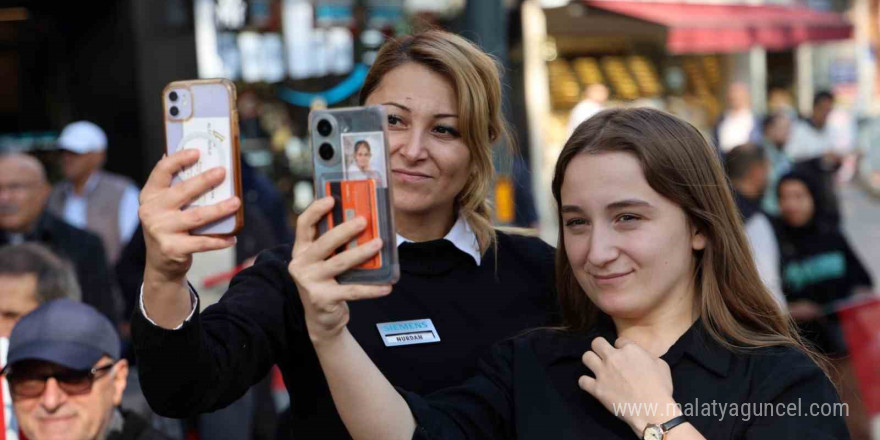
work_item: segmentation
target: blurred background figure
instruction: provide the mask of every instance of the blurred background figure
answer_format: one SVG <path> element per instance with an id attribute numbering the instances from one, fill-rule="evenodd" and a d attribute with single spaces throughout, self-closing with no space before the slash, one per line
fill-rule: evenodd
<path id="1" fill-rule="evenodd" d="M 749 143 L 756 143 L 760 138 L 760 126 L 752 109 L 751 95 L 747 84 L 736 82 L 729 85 L 727 96 L 727 108 L 720 118 L 715 128 L 715 135 L 716 145 L 722 153 L 726 153 L 737 146 Z"/>
<path id="2" fill-rule="evenodd" d="M 589 84 L 584 90 L 583 98 L 571 111 L 568 124 L 568 133 L 570 134 L 581 123 L 594 115 L 604 109 L 609 96 L 609 91 L 607 87 L 601 83 Z"/>
<path id="3" fill-rule="evenodd" d="M 44 304 L 20 320 L 13 330 L 10 340 L 7 365 L 3 370 L 8 382 L 14 410 L 24 436 L 30 440 L 66 439 L 71 440 L 167 440 L 165 436 L 152 429 L 148 421 L 119 407 L 127 382 L 128 362 L 120 357 L 120 340 L 112 323 L 92 307 L 66 299 L 58 299 Z"/>
<path id="4" fill-rule="evenodd" d="M 792 317 L 799 323 L 805 337 L 814 343 L 824 353 L 835 358 L 846 355 L 846 348 L 834 315 L 830 314 L 836 302 L 843 300 L 861 291 L 870 292 L 873 284 L 869 274 L 838 227 L 824 219 L 820 212 L 822 208 L 815 203 L 818 190 L 814 177 L 804 173 L 794 172 L 781 177 L 777 191 L 779 198 L 781 216 L 777 223 L 777 231 L 781 252 L 780 276 Z"/>
<path id="5" fill-rule="evenodd" d="M 767 185 L 762 202 L 762 209 L 768 214 L 772 216 L 778 215 L 778 202 L 776 194 L 776 188 L 779 178 L 791 170 L 792 163 L 784 150 L 790 136 L 792 120 L 786 113 L 776 112 L 766 116 L 762 122 L 763 140 L 762 146 L 769 163 Z"/>
<path id="6" fill-rule="evenodd" d="M 779 264 L 779 249 L 772 223 L 761 209 L 761 202 L 767 187 L 769 175 L 769 164 L 761 148 L 752 144 L 745 144 L 730 150 L 725 156 L 725 169 L 732 183 L 737 206 L 743 218 L 746 233 L 758 271 L 763 282 L 783 309 L 786 309 L 786 302 L 782 292 L 778 270 Z"/>
<path id="7" fill-rule="evenodd" d="M 48 211 L 74 226 L 91 231 L 101 237 L 109 263 L 115 264 L 124 246 L 131 238 L 138 224 L 138 188 L 130 178 L 105 171 L 102 168 L 106 160 L 107 136 L 100 127 L 90 121 L 78 121 L 68 125 L 63 129 L 57 142 L 61 155 L 61 170 L 65 180 L 56 184 L 49 198 Z"/>
<path id="8" fill-rule="evenodd" d="M 117 297 L 105 257 L 104 248 L 99 237 L 87 231 L 72 226 L 44 209 L 51 190 L 42 164 L 32 156 L 16 153 L 0 155 L 0 245 L 38 242 L 44 244 L 55 253 L 73 264 L 84 302 L 93 306 L 115 322 L 120 321 L 119 310 L 121 302 Z"/>
<path id="9" fill-rule="evenodd" d="M 78 302 L 82 296 L 71 265 L 53 254 L 48 248 L 36 243 L 24 243 L 16 245 L 8 245 L 0 247 L 0 338 L 9 338 L 13 327 L 20 318 L 48 301 L 61 298 L 68 298 Z"/>
<path id="10" fill-rule="evenodd" d="M 834 147 L 833 131 L 829 129 L 828 118 L 834 107 L 834 97 L 829 91 L 820 91 L 814 97 L 811 115 L 794 123 L 785 151 L 788 156 L 803 173 L 814 175 L 817 192 L 814 196 L 815 202 L 821 208 L 816 212 L 822 212 L 826 220 L 836 225 L 840 225 L 841 217 L 834 176 L 842 163 L 843 157 Z"/>
<path id="11" fill-rule="evenodd" d="M 855 295 L 871 295 L 873 283 L 870 275 L 839 228 L 820 214 L 822 207 L 816 203 L 818 188 L 815 177 L 808 174 L 794 172 L 781 177 L 777 190 L 781 215 L 776 224 L 781 256 L 780 275 L 792 318 L 796 321 L 802 336 L 820 352 L 830 358 L 834 366 L 833 379 L 839 388 L 842 401 L 849 405 L 847 424 L 854 439 L 870 439 L 867 416 L 852 368 L 846 343 L 836 310 L 842 302 Z"/>

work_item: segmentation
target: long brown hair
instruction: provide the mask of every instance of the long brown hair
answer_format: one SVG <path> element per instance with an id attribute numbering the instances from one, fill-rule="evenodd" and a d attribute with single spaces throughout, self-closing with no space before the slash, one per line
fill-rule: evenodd
<path id="1" fill-rule="evenodd" d="M 495 239 L 489 195 L 494 179 L 494 166 L 492 160 L 492 143 L 505 138 L 511 140 L 502 112 L 502 96 L 498 65 L 494 59 L 471 42 L 455 34 L 439 30 L 429 30 L 420 33 L 390 40 L 382 46 L 366 78 L 360 93 L 360 103 L 364 103 L 369 95 L 376 89 L 385 75 L 393 69 L 410 62 L 417 63 L 445 77 L 453 87 L 457 97 L 460 129 L 464 141 L 471 153 L 470 171 L 466 183 L 456 199 L 456 210 L 466 219 L 473 230 L 483 253 Z"/>
<path id="2" fill-rule="evenodd" d="M 705 249 L 695 252 L 694 286 L 697 290 L 702 323 L 715 340 L 732 350 L 782 345 L 796 347 L 807 353 L 825 370 L 826 366 L 822 358 L 804 345 L 790 319 L 785 316 L 759 277 L 727 179 L 715 151 L 692 125 L 664 112 L 648 108 L 605 110 L 578 126 L 561 151 L 555 170 L 552 191 L 558 206 L 562 206 L 561 193 L 565 171 L 573 158 L 581 154 L 594 154 L 606 152 L 624 152 L 632 155 L 638 160 L 650 187 L 683 209 L 691 227 L 706 235 Z M 560 227 L 556 263 L 557 285 L 565 327 L 574 331 L 584 331 L 594 325 L 599 313 L 598 307 L 590 300 L 576 280 L 566 254 L 563 231 Z M 561 211 L 557 210 L 558 220 L 561 225 Z"/>

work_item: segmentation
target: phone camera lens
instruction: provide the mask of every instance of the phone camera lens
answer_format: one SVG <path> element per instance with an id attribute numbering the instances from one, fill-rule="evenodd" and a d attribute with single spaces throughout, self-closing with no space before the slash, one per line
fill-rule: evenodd
<path id="1" fill-rule="evenodd" d="M 173 102 L 177 101 L 178 97 L 178 96 L 177 92 L 173 91 L 169 93 L 169 100 Z"/>
<path id="2" fill-rule="evenodd" d="M 334 150 L 331 144 L 327 143 L 323 143 L 319 148 L 318 152 L 321 159 L 325 161 L 328 161 L 332 159 L 334 155 Z"/>
<path id="3" fill-rule="evenodd" d="M 169 111 L 170 111 L 171 116 L 175 117 L 178 116 L 179 112 L 179 110 L 176 106 L 172 106 Z"/>
<path id="4" fill-rule="evenodd" d="M 330 135 L 332 131 L 332 125 L 327 119 L 323 119 L 318 122 L 317 126 L 317 130 L 320 135 L 325 137 Z"/>

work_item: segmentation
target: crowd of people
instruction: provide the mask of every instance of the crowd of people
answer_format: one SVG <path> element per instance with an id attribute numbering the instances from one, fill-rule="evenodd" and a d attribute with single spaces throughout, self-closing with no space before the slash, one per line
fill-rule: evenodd
<path id="1" fill-rule="evenodd" d="M 58 140 L 63 180 L 51 186 L 42 162 L 26 153 L 0 153 L 0 338 L 9 338 L 3 371 L 12 399 L 6 430 L 32 440 L 211 439 L 608 438 L 868 438 L 848 363 L 847 346 L 834 310 L 852 297 L 873 295 L 873 280 L 844 236 L 835 175 L 845 154 L 826 125 L 835 98 L 827 93 L 817 94 L 812 115 L 800 120 L 783 113 L 755 117 L 746 87 L 734 83 L 714 140 L 706 140 L 691 124 L 661 111 L 642 108 L 602 110 L 608 89 L 593 86 L 557 162 L 552 188 L 560 231 L 555 248 L 537 238 L 495 228 L 488 199 L 494 177 L 493 144 L 508 136 L 497 63 L 474 44 L 454 34 L 433 30 L 388 41 L 379 52 L 360 93 L 361 105 L 385 105 L 401 279 L 394 285 L 339 285 L 334 277 L 372 257 L 382 246 L 376 241 L 336 253 L 365 227 L 361 219 L 351 219 L 319 237 L 317 223 L 333 209 L 332 198 L 316 200 L 289 229 L 281 197 L 265 177 L 243 163 L 244 198 L 184 211 L 184 205 L 223 180 L 218 173 L 172 185 L 174 174 L 198 160 L 189 150 L 162 157 L 141 190 L 129 179 L 102 170 L 108 144 L 101 128 L 84 120 L 65 127 Z M 233 247 L 246 269 L 234 277 L 219 302 L 202 309 L 198 288 L 186 280 L 196 253 Z M 695 401 L 737 405 L 756 404 L 849 405 L 849 414 L 765 414 L 748 418 L 686 410 Z M 235 212 L 243 203 L 247 218 L 239 240 L 191 236 L 188 231 Z M 272 406 L 268 379 L 277 366 L 291 399 L 286 408 Z M 354 146 L 354 167 L 365 170 L 374 151 L 365 141 Z M 635 410 L 635 404 L 658 408 L 653 412 Z"/>

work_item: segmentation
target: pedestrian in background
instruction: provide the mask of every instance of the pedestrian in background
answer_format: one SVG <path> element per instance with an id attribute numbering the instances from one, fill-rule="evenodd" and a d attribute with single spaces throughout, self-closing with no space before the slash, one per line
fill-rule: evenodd
<path id="1" fill-rule="evenodd" d="M 48 202 L 48 210 L 68 223 L 79 228 L 88 230 L 100 236 L 110 265 L 115 265 L 123 248 L 131 238 L 138 224 L 137 212 L 139 190 L 130 178 L 107 172 L 102 169 L 106 160 L 107 138 L 103 130 L 95 124 L 88 121 L 79 121 L 67 125 L 62 131 L 57 143 L 61 151 L 61 169 L 65 179 L 54 186 Z"/>
<path id="2" fill-rule="evenodd" d="M 110 274 L 101 239 L 97 235 L 70 225 L 45 209 L 51 189 L 42 164 L 33 156 L 17 153 L 0 154 L 0 245 L 38 242 L 48 247 L 56 254 L 73 264 L 82 295 L 82 301 L 93 306 L 115 322 L 120 322 L 121 299 L 114 286 L 114 281 Z"/>

